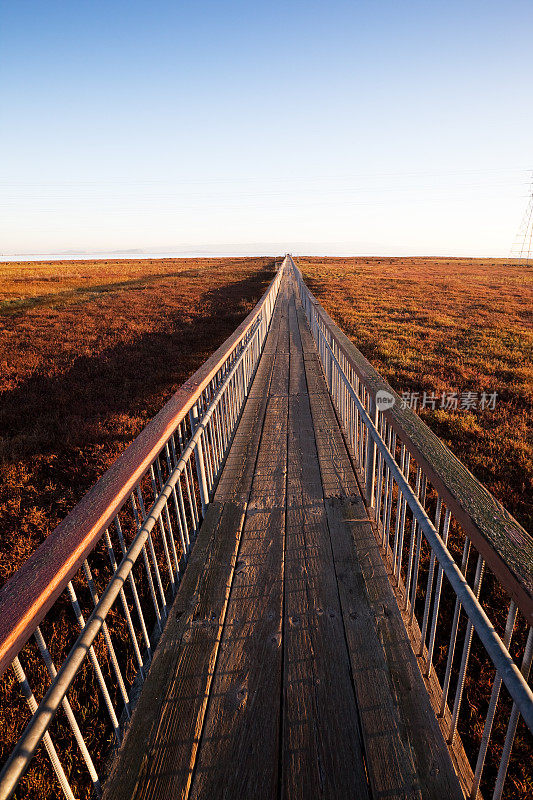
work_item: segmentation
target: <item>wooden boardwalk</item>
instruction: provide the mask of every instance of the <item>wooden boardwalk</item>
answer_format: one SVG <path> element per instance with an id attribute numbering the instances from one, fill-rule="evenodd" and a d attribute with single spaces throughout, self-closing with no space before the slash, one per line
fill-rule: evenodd
<path id="1" fill-rule="evenodd" d="M 284 277 L 262 358 L 214 498 L 209 507 L 120 752 L 106 786 L 105 797 L 115 800 L 130 798 L 188 798 L 192 800 L 302 798 L 429 798 L 453 800 L 463 797 L 394 598 L 323 375 L 315 347 L 290 274 Z"/>

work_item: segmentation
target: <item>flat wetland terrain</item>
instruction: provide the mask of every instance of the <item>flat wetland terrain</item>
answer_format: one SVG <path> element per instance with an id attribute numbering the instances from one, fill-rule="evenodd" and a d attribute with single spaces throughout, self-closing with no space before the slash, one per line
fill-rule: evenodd
<path id="1" fill-rule="evenodd" d="M 108 260 L 0 263 L 0 586 L 7 580 L 100 477 L 184 381 L 228 337 L 260 298 L 274 274 L 275 259 L 266 258 Z M 498 260 L 406 258 L 307 258 L 296 259 L 306 281 L 326 310 L 400 395 L 405 392 L 419 394 L 418 414 L 527 529 L 532 529 L 533 417 L 532 317 L 533 268 Z M 0 756 L 2 762 L 25 722 L 16 711 L 18 692 L 10 669 L 0 684 L 0 730 L 5 750 Z M 508 798 L 527 797 L 527 734 L 521 731 L 515 747 L 520 767 L 507 786 Z M 93 720 L 90 701 L 73 686 L 69 695 L 98 751 L 103 722 Z M 55 787 L 32 766 L 21 787 L 23 797 L 54 798 Z M 71 612 L 61 606 L 53 620 L 53 646 L 64 655 L 66 644 L 60 616 Z M 475 408 L 441 408 L 441 397 L 456 393 L 459 401 L 464 393 L 473 393 Z M 47 682 L 41 668 L 29 664 L 38 701 Z M 483 685 L 476 694 L 467 688 L 472 709 L 487 702 Z M 496 395 L 494 407 L 481 408 L 481 394 Z M 435 408 L 419 408 L 424 394 L 435 401 Z M 47 769 L 41 750 L 35 762 Z M 105 748 L 96 760 L 105 760 Z M 93 687 L 94 709 L 98 691 Z"/>
<path id="2" fill-rule="evenodd" d="M 530 533 L 533 528 L 533 287 L 533 263 L 528 266 L 502 260 L 426 258 L 302 258 L 297 261 L 310 288 L 325 309 L 395 390 L 410 402 L 418 393 L 418 414 Z M 454 391 L 458 398 L 458 410 L 441 408 L 442 393 L 447 400 Z M 463 393 L 475 393 L 471 400 L 475 407 L 460 409 Z M 496 392 L 494 410 L 488 398 Z M 487 397 L 484 410 L 481 406 L 483 391 Z M 426 391 L 426 409 L 420 408 Z M 428 402 L 434 395 L 435 409 Z"/>
<path id="3" fill-rule="evenodd" d="M 500 260 L 426 258 L 302 258 L 297 260 L 307 283 L 328 313 L 389 383 L 408 403 L 417 398 L 417 413 L 531 534 L 533 523 L 533 266 Z M 465 718 L 460 727 L 462 741 L 473 765 L 477 757 L 494 674 L 479 641 L 474 637 L 465 687 Z M 531 796 L 531 736 L 521 719 L 503 797 L 516 800 Z M 484 781 L 494 781 L 511 708 L 507 698 L 500 702 L 484 773 Z M 509 599 L 487 570 L 480 600 L 502 633 Z M 434 663 L 442 680 L 448 652 L 445 631 L 449 633 L 454 608 L 449 596 L 441 599 L 441 640 L 437 634 Z M 513 656 L 521 661 L 528 627 L 518 625 L 510 648 Z M 454 393 L 458 401 L 458 409 L 445 407 Z M 426 392 L 426 408 L 420 408 Z M 484 392 L 486 408 L 481 407 Z"/>
<path id="4" fill-rule="evenodd" d="M 227 338 L 257 302 L 273 276 L 274 260 L 269 258 L 242 259 L 171 259 L 0 263 L 0 585 L 9 577 L 97 480 L 181 384 Z"/>
<path id="5" fill-rule="evenodd" d="M 273 276 L 273 258 L 226 259 L 166 259 L 0 263 L 0 584 L 12 573 L 83 495 L 186 378 L 212 353 L 252 308 Z M 435 409 L 419 407 L 417 412 L 528 530 L 532 530 L 533 416 L 532 316 L 533 268 L 501 261 L 462 259 L 308 258 L 298 259 L 306 280 L 324 307 L 396 391 L 436 397 Z M 477 407 L 469 410 L 440 409 L 442 393 L 477 392 Z M 481 393 L 497 393 L 495 409 L 480 409 Z"/>

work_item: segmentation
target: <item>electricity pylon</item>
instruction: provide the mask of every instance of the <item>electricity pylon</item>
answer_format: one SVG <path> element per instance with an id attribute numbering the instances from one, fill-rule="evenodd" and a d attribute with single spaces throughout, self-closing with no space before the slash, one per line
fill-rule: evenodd
<path id="1" fill-rule="evenodd" d="M 533 257 L 533 172 L 532 174 L 529 198 L 527 207 L 511 251 L 511 257 L 519 259 L 520 262 L 527 264 Z"/>

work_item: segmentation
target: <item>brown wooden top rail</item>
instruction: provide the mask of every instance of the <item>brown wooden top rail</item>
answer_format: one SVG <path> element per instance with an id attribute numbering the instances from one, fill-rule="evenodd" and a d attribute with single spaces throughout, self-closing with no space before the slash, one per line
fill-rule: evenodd
<path id="1" fill-rule="evenodd" d="M 175 393 L 161 410 L 94 486 L 0 590 L 0 677 L 31 636 L 50 608 L 83 563 L 154 459 L 232 352 L 246 335 L 261 312 L 276 278 L 274 278 L 263 296 L 252 311 L 233 333 L 216 351 Z"/>
<path id="2" fill-rule="evenodd" d="M 533 538 L 475 477 L 448 448 L 410 408 L 401 408 L 401 399 L 398 395 L 335 323 L 308 289 L 310 299 L 323 323 L 375 402 L 376 393 L 381 389 L 391 393 L 396 399 L 394 406 L 383 413 L 415 460 L 419 464 L 458 522 L 531 625 L 533 624 Z M 293 263 L 295 270 L 301 275 L 299 268 Z"/>

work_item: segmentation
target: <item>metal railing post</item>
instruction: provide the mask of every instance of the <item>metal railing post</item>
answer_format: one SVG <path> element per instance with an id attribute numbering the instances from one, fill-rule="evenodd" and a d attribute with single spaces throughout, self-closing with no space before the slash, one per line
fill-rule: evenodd
<path id="1" fill-rule="evenodd" d="M 204 517 L 209 501 L 209 492 L 206 475 L 205 465 L 205 461 L 202 443 L 200 435 L 194 449 L 196 469 L 201 503 L 202 513 Z M 197 402 L 192 408 L 190 412 L 191 425 L 193 434 L 197 430 L 199 417 Z"/>
<path id="2" fill-rule="evenodd" d="M 366 444 L 366 461 L 365 484 L 366 499 L 370 508 L 374 508 L 375 475 L 376 453 L 376 446 L 374 441 L 369 434 Z M 368 413 L 375 427 L 377 428 L 378 416 L 378 411 L 376 403 L 370 394 L 368 396 Z"/>

